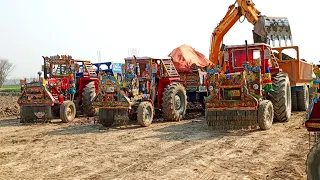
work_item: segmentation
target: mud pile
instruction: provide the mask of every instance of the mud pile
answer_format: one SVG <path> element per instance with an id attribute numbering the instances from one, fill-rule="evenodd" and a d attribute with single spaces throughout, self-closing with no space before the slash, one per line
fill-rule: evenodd
<path id="1" fill-rule="evenodd" d="M 20 115 L 19 114 L 19 110 L 20 112 L 19 105 L 17 103 L 18 96 L 0 96 L 0 119 L 5 117 L 14 116 Z"/>

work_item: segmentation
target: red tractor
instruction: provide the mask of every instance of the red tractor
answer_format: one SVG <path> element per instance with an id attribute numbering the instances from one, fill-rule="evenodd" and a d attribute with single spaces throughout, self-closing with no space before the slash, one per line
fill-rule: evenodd
<path id="1" fill-rule="evenodd" d="M 58 56 L 43 57 L 44 63 L 43 69 L 44 73 L 44 79 L 39 77 L 39 80 L 28 83 L 24 80 L 20 81 L 22 93 L 17 102 L 20 106 L 21 112 L 20 111 L 21 122 L 29 122 L 38 119 L 43 119 L 47 120 L 52 118 L 54 116 L 59 116 L 63 122 L 68 122 L 74 120 L 77 111 L 89 116 L 93 116 L 97 111 L 91 105 L 91 100 L 95 97 L 98 92 L 98 82 L 97 73 L 89 60 L 75 60 L 69 55 L 64 55 Z"/>
<path id="2" fill-rule="evenodd" d="M 161 59 L 146 57 L 132 57 L 130 58 L 125 58 L 125 63 L 122 70 L 122 76 L 117 77 L 106 73 L 101 73 L 99 83 L 99 93 L 93 102 L 93 106 L 99 108 L 99 120 L 102 125 L 107 126 L 111 126 L 116 123 L 118 118 L 129 117 L 131 120 L 137 118 L 138 122 L 141 126 L 149 126 L 152 122 L 155 111 L 155 109 L 161 109 L 166 120 L 175 121 L 182 119 L 186 112 L 187 102 L 187 98 L 186 91 L 183 85 L 179 83 L 180 79 L 180 76 L 174 66 L 171 58 Z"/>

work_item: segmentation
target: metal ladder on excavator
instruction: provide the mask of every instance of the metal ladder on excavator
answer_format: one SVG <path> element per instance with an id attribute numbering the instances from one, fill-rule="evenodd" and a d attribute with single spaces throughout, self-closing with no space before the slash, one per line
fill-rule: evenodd
<path id="1" fill-rule="evenodd" d="M 97 74 L 93 67 L 92 63 L 89 61 L 85 61 L 84 60 L 83 65 L 87 72 L 89 76 L 97 76 Z"/>
<path id="2" fill-rule="evenodd" d="M 167 73 L 168 73 L 168 76 L 179 76 L 179 75 L 171 59 L 163 59 L 161 60 Z"/>

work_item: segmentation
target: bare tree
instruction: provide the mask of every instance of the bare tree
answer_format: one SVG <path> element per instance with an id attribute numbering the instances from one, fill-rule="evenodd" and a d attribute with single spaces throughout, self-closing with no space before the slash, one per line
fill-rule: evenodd
<path id="1" fill-rule="evenodd" d="M 2 86 L 5 81 L 7 77 L 14 68 L 14 65 L 11 63 L 10 63 L 8 59 L 2 59 L 4 58 L 0 59 L 0 87 L 2 87 Z"/>
<path id="2" fill-rule="evenodd" d="M 11 83 L 14 85 L 19 85 L 20 83 L 21 78 L 14 77 L 11 79 Z"/>

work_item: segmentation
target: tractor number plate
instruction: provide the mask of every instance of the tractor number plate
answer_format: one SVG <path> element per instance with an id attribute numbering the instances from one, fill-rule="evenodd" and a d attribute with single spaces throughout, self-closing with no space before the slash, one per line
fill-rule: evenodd
<path id="1" fill-rule="evenodd" d="M 236 97 L 234 96 L 240 96 L 240 90 L 230 90 L 228 94 L 230 96 Z"/>

